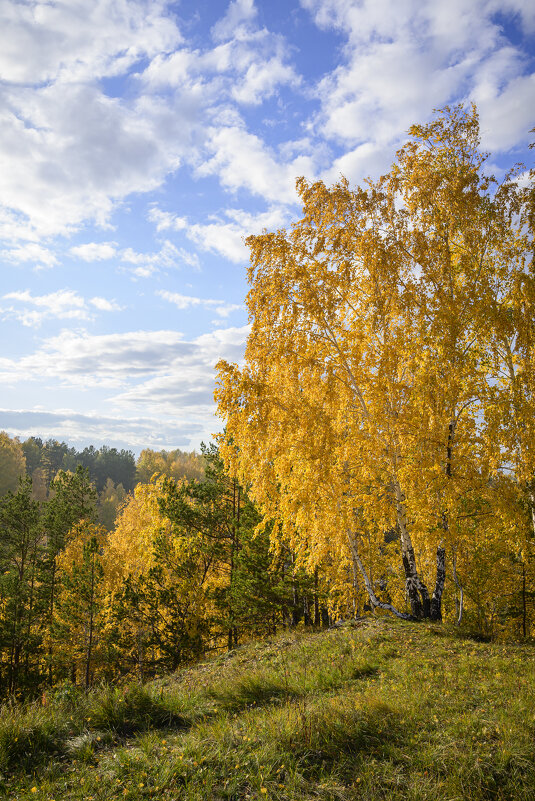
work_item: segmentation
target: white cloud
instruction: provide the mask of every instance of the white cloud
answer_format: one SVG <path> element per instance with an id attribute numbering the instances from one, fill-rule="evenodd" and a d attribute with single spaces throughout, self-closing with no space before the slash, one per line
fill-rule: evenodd
<path id="1" fill-rule="evenodd" d="M 19 436 L 22 441 L 34 435 L 40 436 L 45 440 L 50 438 L 68 442 L 81 448 L 90 445 L 95 445 L 102 442 L 120 448 L 137 451 L 149 447 L 156 449 L 166 448 L 191 447 L 192 438 L 197 443 L 201 439 L 203 424 L 197 420 L 185 421 L 177 417 L 166 416 L 155 429 L 154 418 L 143 416 L 132 416 L 103 414 L 95 410 L 84 413 L 71 409 L 60 409 L 46 410 L 36 407 L 32 409 L 0 409 L 0 426 L 13 436 Z"/>
<path id="2" fill-rule="evenodd" d="M 212 130 L 207 149 L 213 153 L 212 157 L 204 162 L 197 170 L 198 176 L 217 175 L 222 185 L 234 192 L 243 188 L 269 202 L 288 203 L 296 203 L 295 178 L 302 175 L 313 176 L 317 170 L 313 157 L 308 155 L 298 156 L 290 162 L 280 163 L 274 154 L 259 137 L 238 126 L 230 126 Z"/>
<path id="3" fill-rule="evenodd" d="M 0 188 L 0 206 L 22 216 L 33 237 L 69 233 L 86 220 L 92 220 L 102 227 L 108 225 L 110 216 L 119 201 L 134 192 L 145 192 L 158 187 L 166 175 L 176 169 L 191 146 L 190 136 L 198 120 L 198 111 L 195 100 L 184 96 L 171 105 L 157 98 L 141 97 L 126 101 L 107 96 L 93 85 L 54 83 L 43 88 L 5 89 L 3 109 L 0 113 L 0 167 L 3 179 Z"/>
<path id="4" fill-rule="evenodd" d="M 383 173 L 389 167 L 391 153 L 380 145 L 368 141 L 350 150 L 340 157 L 335 159 L 331 167 L 322 174 L 322 178 L 328 185 L 337 182 L 343 176 L 353 183 L 359 182 L 363 176 L 376 176 Z"/>
<path id="5" fill-rule="evenodd" d="M 116 391 L 108 400 L 107 405 L 111 413 L 122 411 L 125 417 L 135 414 L 152 415 L 154 420 L 162 420 L 161 415 L 170 415 L 174 420 L 179 409 L 187 409 L 189 421 L 202 420 L 204 427 L 213 425 L 215 364 L 221 357 L 234 362 L 241 361 L 249 326 L 216 330 L 188 341 L 178 332 L 169 330 L 129 332 L 125 333 L 93 336 L 84 331 L 65 330 L 59 336 L 45 340 L 35 353 L 15 360 L 0 357 L 0 379 L 7 385 L 15 385 L 20 382 L 59 381 L 63 387 L 86 392 L 89 387 Z"/>
<path id="6" fill-rule="evenodd" d="M 249 252 L 244 242 L 247 236 L 261 233 L 263 229 L 271 230 L 283 227 L 288 221 L 288 211 L 283 207 L 274 207 L 264 213 L 258 214 L 251 214 L 239 209 L 228 209 L 225 213 L 232 222 L 224 221 L 212 222 L 204 224 L 194 223 L 187 228 L 187 236 L 203 249 L 218 253 L 230 261 L 237 263 L 246 263 L 249 259 Z"/>
<path id="7" fill-rule="evenodd" d="M 11 305 L 0 308 L 0 313 L 5 317 L 12 317 L 18 320 L 24 325 L 30 327 L 38 327 L 45 319 L 76 320 L 87 320 L 91 318 L 87 304 L 84 298 L 75 291 L 64 289 L 44 295 L 34 296 L 28 290 L 11 292 L 4 295 L 2 301 L 15 301 L 17 305 Z M 112 311 L 121 308 L 113 301 L 109 301 L 104 298 L 96 297 L 90 300 L 90 304 L 101 311 Z"/>
<path id="8" fill-rule="evenodd" d="M 166 3 L 155 0 L 79 0 L 74 4 L 36 1 L 33 5 L 7 1 L 3 7 L 4 27 L 0 29 L 0 65 L 4 79 L 0 117 L 0 232 L 13 241 L 22 238 L 36 242 L 57 235 L 69 235 L 88 220 L 105 229 L 120 202 L 131 194 L 154 190 L 184 162 L 200 164 L 209 138 L 204 175 L 217 174 L 225 188 L 267 193 L 268 199 L 290 198 L 296 173 L 310 170 L 308 159 L 284 164 L 256 136 L 238 131 L 241 123 L 234 106 L 257 104 L 271 96 L 283 83 L 298 87 L 300 79 L 289 62 L 289 49 L 284 38 L 257 26 L 255 5 L 249 0 L 234 0 L 212 32 L 217 42 L 200 50 L 189 50 L 183 43 Z M 147 59 L 150 64 L 129 85 L 122 98 L 108 94 L 97 79 L 124 78 Z M 73 249 L 72 254 L 84 260 L 112 258 L 113 243 L 91 250 L 88 243 Z M 229 150 L 234 143 L 244 146 L 243 167 L 236 163 Z M 232 123 L 236 130 L 218 131 L 224 120 Z M 149 268 L 138 268 L 138 276 L 151 274 Z M 208 118 L 218 126 L 210 132 Z M 270 171 L 274 174 L 271 187 L 267 179 Z"/>
<path id="9" fill-rule="evenodd" d="M 70 248 L 70 254 L 87 262 L 91 262 L 109 260 L 115 257 L 117 253 L 117 246 L 115 242 L 103 242 L 99 243 L 87 243 Z"/>
<path id="10" fill-rule="evenodd" d="M 171 214 L 171 213 L 163 211 L 157 207 L 153 206 L 149 209 L 148 215 L 148 219 L 156 225 L 156 230 L 159 232 L 166 230 L 173 229 L 177 231 L 184 229 L 187 225 L 186 218 Z"/>
<path id="11" fill-rule="evenodd" d="M 26 244 L 0 251 L 0 257 L 10 262 L 17 263 L 33 262 L 36 268 L 49 268 L 57 265 L 58 261 L 55 255 L 49 249 L 34 242 L 27 242 Z"/>
<path id="12" fill-rule="evenodd" d="M 244 230 L 235 223 L 223 222 L 214 222 L 203 224 L 191 224 L 187 230 L 187 235 L 199 248 L 219 254 L 229 261 L 236 263 L 245 263 L 248 259 L 248 253 L 243 241 Z"/>
<path id="13" fill-rule="evenodd" d="M 521 19 L 523 28 L 530 34 L 535 33 L 535 7 L 530 0 L 492 0 L 489 4 L 489 8 L 496 13 L 509 13 L 515 15 L 519 15 Z"/>
<path id="14" fill-rule="evenodd" d="M 238 0 L 229 5 L 227 13 L 212 29 L 217 45 L 212 48 L 191 50 L 186 47 L 171 53 L 159 53 L 139 77 L 144 84 L 152 89 L 161 89 L 165 87 L 195 91 L 201 95 L 206 108 L 218 112 L 223 108 L 228 113 L 228 100 L 247 105 L 257 104 L 272 96 L 278 87 L 284 85 L 298 87 L 302 80 L 289 60 L 291 53 L 285 38 L 255 25 L 256 10 L 253 3 L 248 0 Z"/>
<path id="15" fill-rule="evenodd" d="M 96 297 L 91 298 L 89 302 L 96 308 L 101 311 L 118 311 L 123 308 L 115 301 L 111 301 L 105 298 L 100 297 L 96 296 Z"/>
<path id="16" fill-rule="evenodd" d="M 205 223 L 189 223 L 187 218 L 176 216 L 172 213 L 163 211 L 156 207 L 152 207 L 148 215 L 150 220 L 155 223 L 158 231 L 164 230 L 172 230 L 183 231 L 190 240 L 198 247 L 203 250 L 219 254 L 229 261 L 239 264 L 247 262 L 249 258 L 249 254 L 243 239 L 252 234 L 258 234 L 264 229 L 271 230 L 283 227 L 289 222 L 289 212 L 284 206 L 273 206 L 265 212 L 254 214 L 238 208 L 225 209 L 224 214 L 215 220 Z"/>
<path id="17" fill-rule="evenodd" d="M 257 14 L 257 10 L 255 7 L 254 0 L 231 0 L 225 14 L 212 28 L 212 35 L 215 41 L 222 41 L 235 38 L 241 38 L 249 32 L 250 28 L 250 24 Z"/>
<path id="18" fill-rule="evenodd" d="M 418 0 L 364 0 L 358 4 L 348 0 L 301 0 L 302 5 L 309 10 L 320 27 L 335 29 L 346 38 L 342 64 L 318 83 L 317 93 L 322 105 L 321 111 L 310 120 L 308 128 L 351 148 L 368 143 L 385 147 L 398 142 L 412 122 L 426 120 L 433 109 L 460 99 L 475 99 L 479 103 L 483 130 L 493 130 L 488 139 L 489 146 L 508 148 L 522 137 L 535 121 L 535 105 L 528 99 L 533 97 L 532 79 L 523 73 L 527 68 L 526 54 L 506 38 L 496 14 L 519 14 L 526 27 L 533 25 L 533 6 L 518 0 L 503 4 L 489 0 L 452 0 L 447 5 L 439 0 L 423 3 Z"/>
<path id="19" fill-rule="evenodd" d="M 98 225 L 105 226 L 117 202 L 133 192 L 144 192 L 156 188 L 167 173 L 175 169 L 188 146 L 188 139 L 194 120 L 194 112 L 186 113 L 179 119 L 173 108 L 140 100 L 128 103 L 105 95 L 92 86 L 53 84 L 42 89 L 10 91 L 0 115 L 0 168 L 2 175 L 0 190 L 0 205 L 21 213 L 38 237 L 69 233 L 85 220 L 94 220 Z"/>
<path id="20" fill-rule="evenodd" d="M 218 316 L 224 318 L 228 317 L 233 312 L 244 307 L 240 304 L 234 304 L 228 303 L 222 300 L 210 299 L 205 299 L 197 297 L 184 295 L 179 293 L 174 293 L 167 291 L 158 291 L 157 294 L 164 299 L 175 305 L 178 309 L 183 310 L 193 307 L 202 307 L 208 309 L 213 309 Z"/>
<path id="21" fill-rule="evenodd" d="M 261 64 L 255 63 L 251 64 L 244 76 L 243 81 L 235 86 L 232 92 L 233 98 L 240 103 L 257 105 L 265 99 L 273 95 L 277 86 L 287 84 L 296 84 L 300 83 L 293 68 L 285 63 L 277 56 Z"/>
<path id="22" fill-rule="evenodd" d="M 120 254 L 120 258 L 123 265 L 128 264 L 133 266 L 126 269 L 133 275 L 139 278 L 146 278 L 161 270 L 174 269 L 178 269 L 184 264 L 196 270 L 199 269 L 199 260 L 196 254 L 176 246 L 168 240 L 166 240 L 159 251 L 154 253 L 141 253 L 129 248 L 122 250 Z"/>
<path id="23" fill-rule="evenodd" d="M 478 86 L 474 91 L 473 96 L 477 103 L 481 121 L 481 134 L 482 146 L 490 151 L 501 150 L 506 150 L 517 145 L 521 132 L 526 145 L 529 140 L 529 131 L 535 124 L 534 102 L 535 92 L 535 74 L 527 76 L 521 76 L 512 80 L 501 92 L 495 88 L 483 93 Z"/>
<path id="24" fill-rule="evenodd" d="M 4 81 L 26 84 L 55 81 L 78 82 L 122 73 L 142 58 L 173 47 L 180 42 L 181 36 L 172 17 L 166 14 L 166 4 L 160 0 L 79 0 L 72 2 L 37 0 L 29 4 L 18 0 L 3 0 L 0 13 L 0 71 Z"/>
<path id="25" fill-rule="evenodd" d="M 213 414 L 215 406 L 213 400 L 215 365 L 220 358 L 235 362 L 242 360 L 249 325 L 237 328 L 217 329 L 211 333 L 201 335 L 188 344 L 188 347 L 169 364 L 167 369 L 115 396 L 114 401 L 138 409 L 151 409 L 154 414 L 175 414 L 177 408 L 185 409 L 188 415 L 196 414 L 209 420 L 214 426 Z"/>

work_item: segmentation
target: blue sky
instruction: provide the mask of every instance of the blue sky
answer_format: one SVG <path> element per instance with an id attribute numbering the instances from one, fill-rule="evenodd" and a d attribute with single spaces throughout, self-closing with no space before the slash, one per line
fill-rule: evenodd
<path id="1" fill-rule="evenodd" d="M 497 175 L 514 162 L 529 159 L 527 148 L 535 122 L 535 4 L 530 0 L 194 0 L 167 3 L 159 0 L 3 0 L 0 12 L 0 343 L 0 427 L 12 435 L 54 437 L 79 447 L 90 444 L 133 448 L 194 448 L 221 428 L 213 407 L 214 363 L 220 358 L 239 361 L 247 333 L 244 235 L 284 226 L 300 216 L 294 188 L 296 176 L 333 182 L 343 173 L 353 184 L 387 169 L 410 124 L 427 120 L 434 109 L 458 101 L 476 101 L 480 112 L 483 146 L 492 153 L 491 164 Z"/>

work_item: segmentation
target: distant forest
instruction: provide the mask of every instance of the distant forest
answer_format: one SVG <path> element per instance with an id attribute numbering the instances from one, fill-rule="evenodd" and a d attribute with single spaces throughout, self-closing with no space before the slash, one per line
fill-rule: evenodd
<path id="1" fill-rule="evenodd" d="M 12 438 L 5 432 L 0 432 L 0 498 L 10 491 L 17 492 L 20 477 L 27 475 L 32 479 L 32 496 L 39 501 L 45 501 L 48 497 L 51 484 L 59 471 L 74 473 L 79 466 L 86 469 L 98 495 L 98 521 L 109 530 L 113 527 L 118 510 L 138 483 L 147 483 L 155 473 L 177 480 L 200 480 L 204 474 L 204 460 L 201 454 L 194 451 L 143 449 L 137 461 L 132 451 L 103 445 L 98 449 L 92 445 L 80 451 L 64 442 L 52 439 L 46 440 L 33 436 L 21 442 L 17 437 Z"/>

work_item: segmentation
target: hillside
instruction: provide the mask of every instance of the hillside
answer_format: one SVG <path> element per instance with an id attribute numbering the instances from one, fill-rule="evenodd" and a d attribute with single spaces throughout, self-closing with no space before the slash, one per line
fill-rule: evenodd
<path id="1" fill-rule="evenodd" d="M 249 645 L 141 687 L 98 689 L 86 695 L 68 686 L 26 708 L 4 708 L 0 725 L 0 797 L 12 799 L 107 801 L 111 799 L 296 799 L 366 799 L 464 799 L 532 799 L 535 795 L 534 739 L 535 731 L 535 650 L 532 644 L 485 643 L 463 638 L 438 626 L 369 618 L 319 633 L 296 633 Z"/>

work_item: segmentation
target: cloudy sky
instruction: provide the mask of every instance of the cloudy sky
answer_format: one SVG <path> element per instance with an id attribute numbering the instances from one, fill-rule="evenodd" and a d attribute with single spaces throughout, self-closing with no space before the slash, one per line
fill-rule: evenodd
<path id="1" fill-rule="evenodd" d="M 239 361 L 247 331 L 244 235 L 283 226 L 299 216 L 294 187 L 296 176 L 334 181 L 342 173 L 355 183 L 388 167 L 410 124 L 428 119 L 433 109 L 457 101 L 476 100 L 481 115 L 483 146 L 491 151 L 495 172 L 528 157 L 529 130 L 535 126 L 535 2 L 529 0 L 102 0 L 3 0 L 0 11 L 0 427 L 12 435 L 54 437 L 79 447 L 89 443 L 132 448 L 193 448 L 221 428 L 213 413 L 214 363 L 221 357 Z"/>

